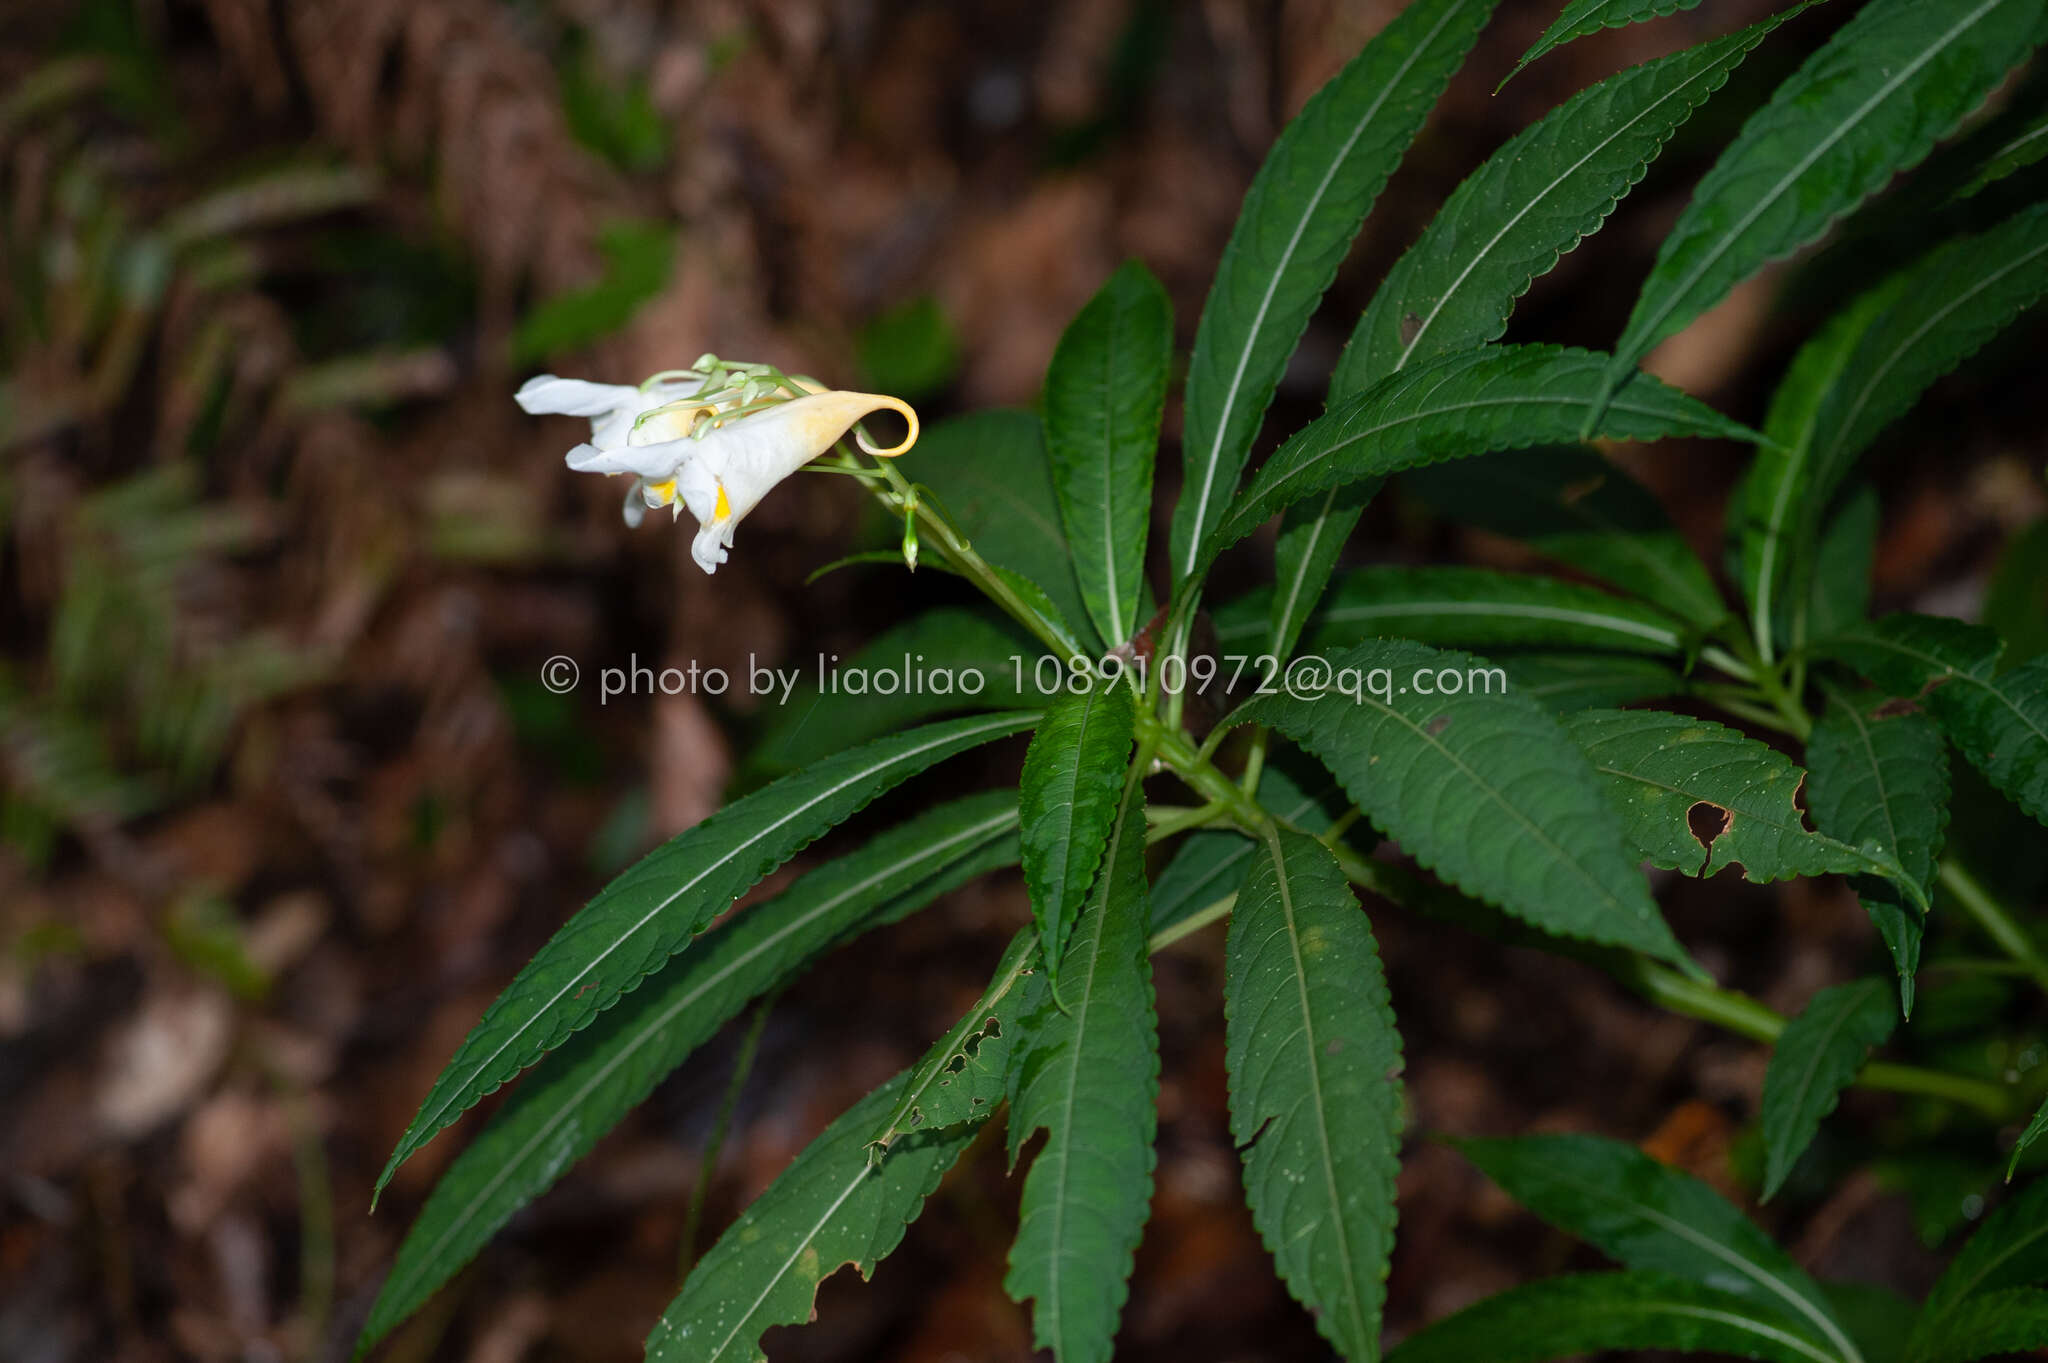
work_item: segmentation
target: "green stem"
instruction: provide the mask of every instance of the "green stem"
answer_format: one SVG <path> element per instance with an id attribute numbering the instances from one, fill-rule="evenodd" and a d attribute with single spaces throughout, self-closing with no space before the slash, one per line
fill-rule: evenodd
<path id="1" fill-rule="evenodd" d="M 1221 805 L 1212 802 L 1201 806 L 1147 806 L 1146 815 L 1150 825 L 1147 835 L 1147 845 L 1163 841 L 1184 831 L 1216 823 L 1223 812 Z"/>
<path id="2" fill-rule="evenodd" d="M 2048 990 L 2048 961 L 2025 929 L 2012 918 L 1990 893 L 1956 860 L 1947 857 L 1938 864 L 1937 879 L 1995 943 L 2017 964 L 2021 966 L 2044 990 Z"/>
<path id="3" fill-rule="evenodd" d="M 1741 681 L 1754 682 L 1756 675 L 1756 669 L 1724 649 L 1713 645 L 1705 645 L 1700 651 L 1700 660 Z"/>
<path id="4" fill-rule="evenodd" d="M 1719 688 L 1703 685 L 1694 688 L 1694 694 L 1711 701 L 1722 710 L 1764 728 L 1794 736 L 1800 736 L 1779 711 L 1756 704 L 1748 698 L 1756 693 L 1746 688 Z"/>
<path id="5" fill-rule="evenodd" d="M 1753 652 L 1738 638 L 1733 641 L 1745 661 L 1752 663 L 1754 684 L 1789 727 L 1785 730 L 1803 742 L 1810 734 L 1814 722 L 1800 699 L 1798 688 L 1788 689 L 1779 675 L 1778 666 L 1770 662 L 1766 655 Z"/>
<path id="6" fill-rule="evenodd" d="M 1255 797 L 1266 758 L 1269 738 L 1268 731 L 1262 726 L 1256 726 L 1244 770 L 1239 780 L 1239 785 L 1246 795 Z"/>
<path id="7" fill-rule="evenodd" d="M 1078 645 L 1018 594 L 926 500 L 917 497 L 910 485 L 888 460 L 876 461 L 888 485 L 888 493 L 877 490 L 877 494 L 896 514 L 911 511 L 922 529 L 929 532 L 953 567 L 974 582 L 989 598 L 1063 661 L 1082 655 Z"/>
<path id="8" fill-rule="evenodd" d="M 1704 1021 L 1764 1044 L 1774 1044 L 1786 1026 L 1786 1018 L 1744 994 L 1697 982 L 1679 972 L 1638 956 L 1624 981 L 1667 1010 Z M 1940 1098 L 1972 1107 L 1995 1122 L 2009 1120 L 2015 1113 L 2010 1089 L 1981 1079 L 1875 1060 L 1865 1065 L 1855 1082 L 1864 1088 Z"/>
<path id="9" fill-rule="evenodd" d="M 1261 836 L 1272 821 L 1270 815 L 1232 779 L 1198 752 L 1186 734 L 1166 727 L 1156 715 L 1142 710 L 1137 716 L 1140 743 L 1149 743 L 1158 756 L 1180 779 L 1217 808 L 1221 815 L 1248 833 Z"/>
<path id="10" fill-rule="evenodd" d="M 1614 949 L 1591 949 L 1580 958 L 1605 970 L 1666 1010 L 1707 1022 L 1759 1043 L 1773 1044 L 1786 1026 L 1786 1018 L 1748 996 L 1707 983 L 1638 954 Z M 1971 1106 L 1996 1122 L 2015 1116 L 2014 1097 L 2009 1089 L 1983 1080 L 1886 1062 L 1868 1063 L 1856 1082 L 1867 1088 L 1937 1097 Z M 1400 904 L 1432 916 L 1469 920 L 1475 916 L 1460 893 L 1427 881 L 1402 868 L 1359 856 L 1353 849 L 1339 847 L 1337 859 L 1353 883 Z"/>

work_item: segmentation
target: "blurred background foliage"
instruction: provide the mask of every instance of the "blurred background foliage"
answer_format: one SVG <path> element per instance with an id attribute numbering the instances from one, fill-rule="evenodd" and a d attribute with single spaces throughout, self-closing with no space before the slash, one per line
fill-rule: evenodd
<path id="1" fill-rule="evenodd" d="M 508 975 L 604 877 L 819 740 L 744 694 L 597 698 L 600 667 L 801 667 L 852 654 L 918 609 L 967 601 L 942 575 L 855 564 L 804 585 L 818 566 L 893 538 L 842 479 L 794 480 L 749 520 L 729 569 L 708 581 L 664 522 L 626 533 L 612 491 L 562 470 L 576 423 L 520 417 L 508 395 L 539 368 L 624 382 L 713 350 L 915 398 L 927 416 L 1030 403 L 1059 331 L 1121 258 L 1142 256 L 1174 293 L 1183 351 L 1244 187 L 1283 120 L 1399 7 L 1395 0 L 1073 0 L 965 5 L 917 0 L 55 0 L 0 8 L 0 1358 L 30 1360 L 340 1358 L 443 1151 L 414 1162 L 372 1220 L 367 1183 L 440 1061 Z M 1751 1186 L 1758 1052 L 1650 1012 L 1551 959 L 1444 941 L 1391 917 L 1381 929 L 1398 1005 L 1412 1022 L 1411 1099 L 1421 1128 L 1494 1133 L 1554 1125 L 1635 1138 L 1734 1193 Z M 708 1049 L 391 1346 L 391 1358 L 630 1359 L 672 1285 L 686 1207 L 738 1037 Z M 2037 318 L 1940 389 L 1887 446 L 1878 603 L 1987 617 L 2024 653 L 2048 648 L 2048 533 L 2029 375 L 2042 337 Z M 778 1003 L 709 1196 L 710 1218 L 730 1217 L 846 1102 L 908 1059 L 963 1005 L 1024 909 L 1020 887 L 999 879 L 883 935 Z M 1159 964 L 1167 1066 L 1158 1200 L 1124 1339 L 1136 1359 L 1303 1357 L 1315 1334 L 1280 1294 L 1233 1190 L 1211 944 L 1197 938 Z M 1337 349 L 1374 282 L 1461 177 L 1523 124 L 1591 80 L 1761 15 L 1768 0 L 1735 0 L 1578 43 L 1489 94 L 1556 7 L 1506 3 L 1343 272 L 1275 406 L 1276 433 L 1313 415 Z M 1771 1214 L 1804 1255 L 1852 1275 L 1910 1284 L 1987 1184 L 1996 1157 L 1916 1108 L 1856 1095 L 1866 1136 L 1825 1138 Z M 1029 1358 L 1022 1320 L 998 1291 L 1012 1192 L 994 1154 L 974 1158 L 869 1291 L 827 1286 L 833 1334 L 783 1340 L 789 1358 Z M 1605 345 L 1693 177 L 1745 114 L 1839 17 L 1821 14 L 1772 42 L 1682 135 L 1617 221 L 1523 300 L 1515 335 Z M 1775 272 L 1661 351 L 1654 367 L 1734 415 L 1754 419 L 1776 369 L 1877 248 L 1911 250 L 1910 183 L 1805 268 Z M 1425 1146 L 1409 1161 L 1390 1318 L 1401 1329 L 1581 1253 L 1484 1195 L 1455 1157 Z M 1673 919 L 1726 980 L 1784 1008 L 1871 956 L 1868 930 L 1839 885 L 1753 886 L 1671 886 Z M 1984 1027 L 2021 1036 L 2006 982 L 1973 975 L 1926 986 L 1914 1043 L 1978 1070 L 2038 1065 L 2040 1042 L 1989 1052 Z M 1353 557 L 1527 566 L 1511 543 L 1452 527 L 1397 489 L 1374 506 Z M 1959 791 L 1955 836 L 2012 903 L 2039 903 L 2048 854 L 1998 803 Z M 1703 448 L 1624 455 L 1710 553 L 1737 453 Z M 1001 452 L 991 416 L 953 437 L 963 477 Z M 573 694 L 550 693 L 538 669 L 558 653 L 584 668 Z M 1231 561 L 1248 586 L 1266 570 L 1257 545 Z"/>

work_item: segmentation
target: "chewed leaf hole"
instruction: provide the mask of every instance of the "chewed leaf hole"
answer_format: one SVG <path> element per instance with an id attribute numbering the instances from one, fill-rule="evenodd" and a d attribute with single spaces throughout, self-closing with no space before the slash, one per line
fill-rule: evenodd
<path id="1" fill-rule="evenodd" d="M 1711 852 L 1714 842 L 1728 830 L 1732 816 L 1725 808 L 1703 800 L 1692 805 L 1687 812 L 1687 824 L 1692 835 L 1706 851 Z"/>

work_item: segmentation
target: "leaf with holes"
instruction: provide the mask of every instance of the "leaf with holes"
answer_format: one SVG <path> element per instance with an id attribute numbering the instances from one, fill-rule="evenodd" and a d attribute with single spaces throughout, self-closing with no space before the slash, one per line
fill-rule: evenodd
<path id="1" fill-rule="evenodd" d="M 1195 563 L 1198 571 L 1281 509 L 1317 492 L 1411 468 L 1487 452 L 1572 440 L 1599 403 L 1606 360 L 1597 353 L 1552 346 L 1493 346 L 1449 355 L 1407 369 L 1333 409 L 1295 435 L 1264 464 L 1207 539 Z M 1696 435 L 1749 441 L 1757 434 L 1646 374 L 1636 374 L 1600 412 L 1597 433 L 1620 441 Z"/>
<path id="2" fill-rule="evenodd" d="M 1037 1129 L 1048 1134 L 1027 1175 L 1005 1289 L 1016 1300 L 1034 1299 L 1035 1343 L 1052 1349 L 1060 1363 L 1107 1363 L 1151 1196 L 1159 1066 L 1147 929 L 1143 800 L 1134 786 L 1107 848 L 1105 867 L 1068 947 L 1055 998 L 1046 996 L 1024 1020 L 1010 1075 L 1012 1113 L 1008 1135 L 1012 1163 Z"/>
<path id="3" fill-rule="evenodd" d="M 855 933 L 901 918 L 957 885 L 1017 859 L 1015 797 L 1000 790 L 943 805 L 878 836 L 864 848 L 808 873 L 781 894 L 720 924 L 539 1065 L 442 1176 L 401 1247 L 357 1342 L 359 1357 L 462 1268 L 515 1212 L 551 1185 L 669 1074 L 749 1002 L 786 982 L 830 947 Z"/>
<path id="4" fill-rule="evenodd" d="M 1118 270 L 1069 326 L 1054 353 L 1045 383 L 1045 439 L 1065 535 L 1074 552 L 1073 570 L 1089 615 L 1102 639 L 1114 647 L 1137 632 L 1155 456 L 1171 358 L 1173 319 L 1171 304 L 1161 284 L 1140 264 L 1131 261 Z"/>
<path id="5" fill-rule="evenodd" d="M 1795 801 L 1805 773 L 1775 748 L 1712 721 L 1655 710 L 1590 710 L 1566 717 L 1566 729 L 1609 783 L 1606 788 L 1638 851 L 1654 865 L 1706 877 L 1736 863 L 1752 883 L 1831 873 L 1877 874 L 1897 882 L 1910 896 L 1925 893 L 1902 871 L 1891 848 L 1856 847 L 1808 830 Z M 1693 818 L 1703 804 L 1711 816 L 1705 829 L 1694 827 Z"/>
<path id="6" fill-rule="evenodd" d="M 1256 852 L 1233 913 L 1226 945 L 1226 1062 L 1229 1074 L 1231 1130 L 1244 1158 L 1246 1191 L 1256 1225 L 1291 1293 L 1311 1311 L 1323 1336 L 1347 1359 L 1377 1358 L 1388 1258 L 1393 1240 L 1401 1126 L 1400 1040 L 1370 926 L 1329 849 L 1307 835 L 1278 829 Z"/>
<path id="7" fill-rule="evenodd" d="M 1815 829 L 1852 844 L 1888 847 L 1923 898 L 1929 897 L 1949 818 L 1948 760 L 1939 729 L 1923 710 L 1872 694 L 1857 698 L 1831 690 L 1828 703 L 1809 736 L 1805 756 L 1809 772 L 1805 797 Z M 1850 882 L 1892 954 L 1898 972 L 1902 1011 L 1910 1015 L 1925 919 L 1897 883 L 1861 876 Z"/>
<path id="8" fill-rule="evenodd" d="M 1300 743 L 1328 766 L 1373 824 L 1446 880 L 1530 923 L 1558 935 L 1633 948 L 1691 966 L 1658 911 L 1600 778 L 1557 721 L 1533 702 L 1505 690 L 1503 674 L 1479 658 L 1402 641 L 1376 641 L 1330 656 L 1322 686 L 1300 674 L 1289 690 L 1259 697 L 1232 714 L 1228 723 L 1264 722 Z M 1414 686 L 1415 677 L 1455 677 L 1463 695 L 1427 694 Z"/>
<path id="9" fill-rule="evenodd" d="M 1870 1049 L 1888 1040 L 1898 1020 L 1891 984 L 1878 979 L 1863 979 L 1817 992 L 1804 1010 L 1788 1022 L 1775 1044 L 1763 1084 L 1759 1122 L 1767 1156 L 1763 1196 L 1766 1201 L 1778 1191 L 1846 1087 L 1862 1067 Z"/>
<path id="10" fill-rule="evenodd" d="M 1779 1363 L 1834 1363 L 1834 1355 L 1819 1348 L 1749 1299 L 1668 1274 L 1641 1271 L 1572 1274 L 1544 1279 L 1488 1297 L 1412 1335 L 1387 1355 L 1387 1363 L 1526 1363 L 1619 1350 L 1724 1354 Z"/>
<path id="11" fill-rule="evenodd" d="M 1028 749 L 1019 786 L 1024 873 L 1045 962 L 1061 962 L 1067 938 L 1087 896 L 1114 821 L 1134 740 L 1135 706 L 1129 686 L 1111 681 L 1079 695 L 1064 695 L 1048 710 Z"/>
<path id="12" fill-rule="evenodd" d="M 978 1134 L 980 1123 L 966 1123 L 904 1135 L 880 1162 L 871 1161 L 869 1142 L 901 1095 L 910 1076 L 905 1072 L 867 1095 L 818 1136 L 740 1216 L 696 1266 L 645 1341 L 647 1363 L 767 1363 L 759 1341 L 768 1328 L 811 1321 L 819 1285 L 842 1266 L 853 1265 L 864 1279 L 895 1248 L 933 1190 Z"/>
<path id="13" fill-rule="evenodd" d="M 1323 652 L 1373 637 L 1401 637 L 1438 645 L 1489 648 L 1497 646 L 1569 646 L 1677 656 L 1686 651 L 1686 627 L 1652 607 L 1595 588 L 1543 576 L 1461 567 L 1370 567 L 1343 574 L 1308 621 L 1303 651 Z M 1229 654 L 1254 648 L 1269 612 L 1267 591 L 1259 591 L 1221 607 L 1214 615 L 1219 647 Z"/>
<path id="14" fill-rule="evenodd" d="M 1895 614 L 1818 647 L 1900 696 L 1920 698 L 1950 741 L 1995 785 L 2031 817 L 2048 824 L 2048 655 L 2002 673 L 1996 671 L 2002 644 L 1990 630 L 1941 617 Z"/>
<path id="15" fill-rule="evenodd" d="M 1493 0 L 1421 0 L 1407 6 L 1304 106 L 1271 148 L 1247 193 L 1201 315 L 1187 381 L 1183 439 L 1183 489 L 1171 523 L 1171 564 L 1176 579 L 1191 573 L 1204 543 L 1236 496 L 1238 482 L 1282 372 L 1369 209 L 1493 10 Z"/>
<path id="16" fill-rule="evenodd" d="M 468 1108 L 584 1027 L 666 961 L 769 871 L 886 790 L 945 758 L 1027 728 L 1037 716 L 1012 712 L 929 725 L 852 749 L 774 782 L 672 839 L 613 881 L 536 954 L 486 1012 L 447 1064 L 375 1185 L 380 1191 L 401 1163 Z"/>
<path id="17" fill-rule="evenodd" d="M 1580 1135 L 1542 1135 L 1510 1140 L 1464 1141 L 1458 1147 L 1499 1185 L 1543 1220 L 1583 1239 L 1630 1268 L 1671 1274 L 1736 1294 L 1780 1319 L 1825 1357 L 1857 1363 L 1860 1355 L 1818 1286 L 1765 1234 L 1707 1185 L 1620 1142 Z"/>
<path id="18" fill-rule="evenodd" d="M 913 1067 L 897 1101 L 873 1141 L 874 1157 L 881 1160 L 899 1138 L 914 1132 L 979 1121 L 989 1116 L 1005 1097 L 1007 1076 L 1021 1018 L 1040 1004 L 1044 994 L 1036 936 L 1028 931 L 1017 934 L 997 966 L 990 982 L 974 1006 Z"/>
<path id="19" fill-rule="evenodd" d="M 1689 207 L 1665 239 L 1616 349 L 1608 375 L 1617 382 L 1629 375 L 1655 345 L 1686 327 L 1764 265 L 1809 243 L 1899 172 L 1913 165 L 1991 93 L 2037 41 L 2045 0 L 1964 0 L 1942 5 L 1918 0 L 1871 0 L 1774 92 L 1700 182 Z"/>

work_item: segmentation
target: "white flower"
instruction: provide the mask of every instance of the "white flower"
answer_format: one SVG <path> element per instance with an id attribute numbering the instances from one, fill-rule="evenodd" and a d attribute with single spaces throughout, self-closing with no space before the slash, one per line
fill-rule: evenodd
<path id="1" fill-rule="evenodd" d="M 602 450 L 624 448 L 642 416 L 673 402 L 702 383 L 705 376 L 694 371 L 674 371 L 640 386 L 601 384 L 543 374 L 526 381 L 515 395 L 515 401 L 528 414 L 559 414 L 588 417 L 592 428 L 591 445 Z M 647 504 L 643 480 L 636 478 L 626 497 L 623 511 L 629 527 L 641 524 Z"/>
<path id="2" fill-rule="evenodd" d="M 900 413 L 909 425 L 905 440 L 891 448 L 876 448 L 859 439 L 867 453 L 890 458 L 911 448 L 919 434 L 916 413 L 899 398 L 875 394 L 820 389 L 798 380 L 803 396 L 787 396 L 779 385 L 755 381 L 703 392 L 704 374 L 682 370 L 682 378 L 641 389 L 543 377 L 526 383 L 517 397 L 523 409 L 591 416 L 594 436 L 566 456 L 571 469 L 636 477 L 625 508 L 628 524 L 639 524 L 645 506 L 687 507 L 700 524 L 692 545 L 692 558 L 709 574 L 727 559 L 735 528 L 775 485 L 827 450 L 867 413 L 885 409 Z"/>

